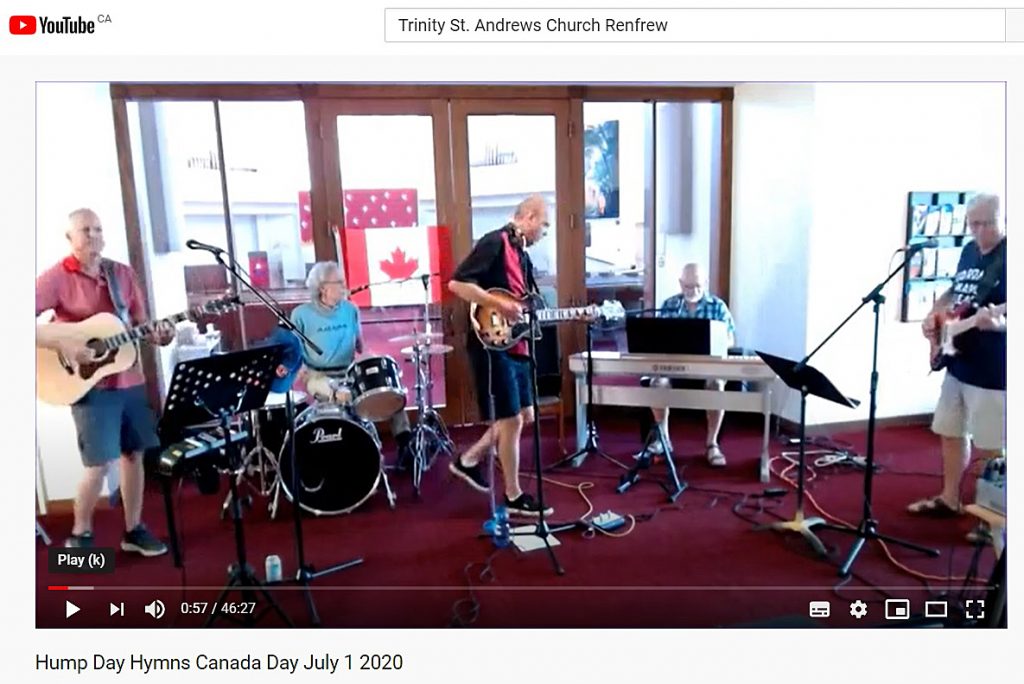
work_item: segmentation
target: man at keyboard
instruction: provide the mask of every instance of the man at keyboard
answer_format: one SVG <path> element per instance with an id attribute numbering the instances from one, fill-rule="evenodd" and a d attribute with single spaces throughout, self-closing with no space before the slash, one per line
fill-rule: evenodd
<path id="1" fill-rule="evenodd" d="M 728 346 L 735 345 L 735 330 L 733 318 L 724 301 L 718 297 L 707 292 L 704 277 L 698 264 L 689 263 L 684 266 L 679 280 L 681 292 L 668 298 L 662 305 L 660 312 L 662 316 L 685 318 L 718 320 L 726 324 L 728 335 Z M 707 414 L 706 455 L 709 465 L 720 468 L 726 465 L 726 459 L 717 442 L 724 417 L 724 410 L 709 410 Z M 642 384 L 678 388 L 691 388 L 692 380 L 657 377 L 644 380 Z M 660 424 L 667 442 L 671 444 L 669 433 L 669 409 L 665 407 L 652 407 L 653 419 Z M 709 389 L 724 390 L 725 380 L 709 379 L 704 384 Z M 650 441 L 648 449 L 652 454 L 661 454 L 663 450 L 660 440 L 655 439 Z"/>

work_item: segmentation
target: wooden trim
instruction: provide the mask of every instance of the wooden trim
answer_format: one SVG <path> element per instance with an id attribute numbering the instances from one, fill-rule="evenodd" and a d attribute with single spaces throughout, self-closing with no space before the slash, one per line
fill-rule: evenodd
<path id="1" fill-rule="evenodd" d="M 150 286 L 152 282 L 142 233 L 132 154 L 131 139 L 126 100 L 114 97 L 112 101 L 112 115 L 122 197 L 123 214 L 130 265 L 136 274 L 146 307 L 147 316 L 153 317 L 156 312 Z M 155 350 L 149 344 L 141 344 L 140 349 L 142 371 L 146 381 L 146 394 L 151 407 L 158 413 L 162 407 L 159 367 Z"/>
<path id="2" fill-rule="evenodd" d="M 733 104 L 731 99 L 720 103 L 720 139 L 716 157 L 719 167 L 719 175 L 712 178 L 712 188 L 717 184 L 717 220 L 712 223 L 717 229 L 712 232 L 711 241 L 711 270 L 714 278 L 713 291 L 726 302 L 730 302 L 732 217 L 733 154 Z"/>
<path id="3" fill-rule="evenodd" d="M 733 87 L 660 86 L 639 85 L 615 86 L 588 86 L 581 86 L 573 95 L 588 101 L 647 101 L 670 102 L 718 102 L 731 101 L 733 97 Z"/>
<path id="4" fill-rule="evenodd" d="M 310 189 L 312 232 L 315 261 L 339 260 L 340 256 L 337 252 L 329 217 L 328 200 L 330 183 L 328 172 L 328 162 L 321 130 L 323 113 L 319 102 L 307 99 L 304 104 L 310 179 Z"/>
<path id="5" fill-rule="evenodd" d="M 470 252 L 472 245 L 471 197 L 468 158 L 468 136 L 467 113 L 463 102 L 455 101 L 449 105 L 451 144 L 452 201 L 454 210 L 450 217 L 451 235 L 450 258 L 458 265 Z M 451 334 L 463 353 L 451 354 L 449 360 L 454 361 L 452 371 L 455 378 L 462 380 L 459 411 L 461 417 L 456 424 L 467 424 L 479 422 L 480 418 L 476 397 L 475 383 L 471 381 L 472 373 L 467 354 L 463 352 L 465 341 L 471 332 L 469 328 L 467 303 L 454 296 L 450 298 Z M 455 400 L 451 398 L 450 403 L 454 404 Z"/>
<path id="6" fill-rule="evenodd" d="M 867 419 L 862 420 L 837 422 L 810 425 L 806 426 L 806 436 L 812 436 L 833 435 L 839 433 L 867 433 Z M 876 429 L 904 427 L 914 427 L 929 426 L 933 418 L 932 414 L 911 414 L 913 415 L 895 416 L 876 419 Z M 779 432 L 795 435 L 799 434 L 799 422 L 777 417 Z"/>
<path id="7" fill-rule="evenodd" d="M 223 83 L 112 83 L 111 88 L 112 97 L 127 100 L 151 99 L 172 100 L 210 100 L 214 99 L 227 100 L 301 100 L 307 89 L 299 84 Z"/>
<path id="8" fill-rule="evenodd" d="M 384 99 L 504 99 L 520 100 L 541 99 L 578 99 L 598 101 L 666 101 L 721 102 L 733 100 L 733 88 L 728 86 L 664 85 L 646 85 L 561 84 L 555 85 L 502 84 L 469 85 L 457 84 L 418 84 L 368 83 L 334 84 L 299 83 L 244 83 L 114 83 L 111 87 L 112 96 L 126 100 L 149 99 L 184 100 L 299 100 L 311 98 L 365 100 Z"/>
<path id="9" fill-rule="evenodd" d="M 570 306 L 587 304 L 586 267 L 585 191 L 582 180 L 584 175 L 584 101 L 580 98 L 574 98 L 567 103 L 565 128 L 560 126 L 559 131 L 566 133 L 564 147 L 555 159 L 559 163 L 563 154 L 565 171 L 564 179 L 559 172 L 560 185 L 557 190 L 559 205 L 560 231 L 558 235 L 558 279 L 560 304 Z M 574 396 L 575 384 L 573 376 L 568 367 L 569 355 L 585 349 L 585 325 L 570 324 L 559 327 L 559 348 L 561 355 L 562 389 L 561 402 L 568 405 L 568 412 L 574 414 L 577 403 Z"/>

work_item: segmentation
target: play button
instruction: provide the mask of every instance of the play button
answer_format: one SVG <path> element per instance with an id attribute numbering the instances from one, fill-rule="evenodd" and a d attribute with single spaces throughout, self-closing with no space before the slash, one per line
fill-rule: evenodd
<path id="1" fill-rule="evenodd" d="M 27 15 L 12 15 L 9 20 L 9 30 L 12 35 L 30 35 L 36 33 L 37 27 L 37 20 L 35 16 Z"/>
<path id="2" fill-rule="evenodd" d="M 66 618 L 69 618 L 79 612 L 80 608 L 76 605 L 69 601 L 66 601 Z"/>

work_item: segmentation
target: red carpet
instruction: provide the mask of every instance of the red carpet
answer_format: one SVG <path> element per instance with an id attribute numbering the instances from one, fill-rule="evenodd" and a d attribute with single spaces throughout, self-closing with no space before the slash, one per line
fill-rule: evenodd
<path id="1" fill-rule="evenodd" d="M 696 423 L 674 422 L 673 434 L 680 470 L 691 487 L 672 505 L 655 481 L 665 470 L 658 465 L 626 494 L 614 492 L 621 469 L 599 457 L 590 457 L 581 469 L 551 475 L 562 484 L 589 483 L 595 513 L 609 509 L 639 517 L 635 528 L 625 537 L 590 536 L 576 529 L 559 533 L 555 552 L 566 573 L 557 577 L 545 551 L 495 550 L 490 540 L 477 537 L 489 512 L 488 499 L 448 476 L 447 463 L 439 462 L 425 475 L 421 501 L 414 501 L 408 475 L 390 474 L 399 497 L 396 511 L 389 510 L 383 489 L 351 515 L 304 520 L 307 561 L 318 569 L 361 555 L 362 565 L 314 581 L 314 598 L 324 626 L 337 627 L 598 627 L 835 626 L 896 625 L 884 620 L 884 598 L 909 598 L 913 614 L 923 613 L 924 600 L 949 594 L 951 616 L 962 581 L 922 580 L 895 567 L 877 542 L 869 543 L 854 566 L 854 577 L 842 587 L 836 571 L 853 538 L 835 531 L 819 530 L 833 557 L 819 561 L 799 535 L 759 531 L 731 510 L 744 494 L 757 494 L 765 487 L 756 480 L 759 429 L 729 416 L 721 441 L 730 465 L 715 471 L 702 462 L 702 431 Z M 190 482 L 175 497 L 185 556 L 184 570 L 175 569 L 170 555 L 148 560 L 118 552 L 113 575 L 49 575 L 46 549 L 40 541 L 37 553 L 37 625 L 41 627 L 192 627 L 201 625 L 206 616 L 181 615 L 181 602 L 214 602 L 235 556 L 232 524 L 219 516 L 225 488 L 216 496 L 202 496 Z M 881 532 L 941 550 L 938 559 L 893 546 L 893 557 L 915 571 L 943 578 L 967 572 L 973 548 L 965 539 L 972 519 L 948 521 L 913 518 L 902 511 L 908 502 L 939 491 L 937 441 L 923 428 L 892 428 L 878 431 L 874 508 Z M 244 524 L 249 561 L 261 579 L 266 555 L 280 555 L 286 577 L 294 574 L 297 565 L 291 510 L 286 504 L 275 522 L 269 519 L 265 500 L 256 496 Z M 861 514 L 863 471 L 818 469 L 808 491 L 830 513 L 856 524 Z M 604 449 L 628 464 L 638 445 L 634 424 L 611 416 L 598 422 Z M 575 489 L 546 484 L 545 497 L 556 509 L 551 522 L 567 521 L 587 513 L 587 506 Z M 289 618 L 299 627 L 312 624 L 301 591 L 286 587 L 271 590 Z M 116 545 L 123 525 L 120 509 L 98 512 L 95 527 L 98 545 Z M 166 530 L 161 496 L 155 487 L 147 494 L 145 520 L 162 537 Z M 52 515 L 41 520 L 58 546 L 70 529 L 70 515 Z M 791 490 L 783 499 L 765 501 L 764 507 L 791 519 L 796 499 Z M 832 618 L 812 621 L 807 618 L 809 600 L 831 600 Z M 552 424 L 543 422 L 545 463 L 556 461 Z M 869 614 L 860 622 L 849 616 L 849 604 L 856 598 L 868 603 Z M 155 598 L 163 601 L 168 611 L 160 620 L 145 614 L 142 608 Z M 758 500 L 753 498 L 740 513 L 766 523 L 778 519 L 757 511 Z M 92 592 L 47 591 L 48 585 L 91 585 Z M 864 434 L 836 436 L 863 454 Z M 982 554 L 979 575 L 987 578 L 993 564 L 991 549 Z M 456 430 L 457 442 L 467 445 L 480 430 Z M 109 602 L 125 603 L 125 616 L 109 616 Z M 269 614 L 258 625 L 276 628 L 284 623 Z M 66 619 L 65 600 L 71 600 L 82 610 Z M 523 461 L 533 464 L 528 430 Z M 481 577 L 483 562 L 491 556 L 491 574 Z M 773 442 L 772 456 L 792 447 Z M 817 514 L 808 501 L 807 515 Z"/>

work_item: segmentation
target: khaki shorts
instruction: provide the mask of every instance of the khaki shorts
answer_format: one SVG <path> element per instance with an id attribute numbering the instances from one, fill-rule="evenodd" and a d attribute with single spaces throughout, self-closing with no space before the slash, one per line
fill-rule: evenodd
<path id="1" fill-rule="evenodd" d="M 976 448 L 995 451 L 1004 449 L 1006 444 L 1005 435 L 1006 391 L 982 388 L 964 383 L 947 372 L 942 385 L 939 401 L 935 411 L 931 428 L 933 432 L 941 436 L 956 438 L 969 437 Z"/>

